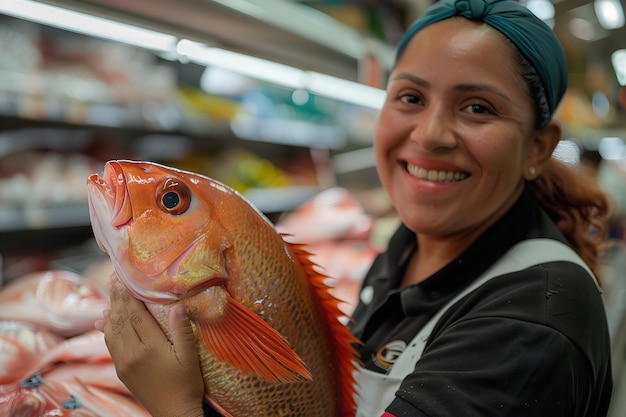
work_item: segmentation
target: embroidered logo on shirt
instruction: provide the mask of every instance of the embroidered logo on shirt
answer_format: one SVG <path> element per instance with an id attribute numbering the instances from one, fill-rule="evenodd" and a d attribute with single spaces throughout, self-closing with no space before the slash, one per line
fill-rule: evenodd
<path id="1" fill-rule="evenodd" d="M 396 340 L 389 342 L 380 348 L 376 354 L 375 361 L 377 365 L 384 369 L 390 369 L 395 363 L 406 348 L 407 344 L 402 340 Z"/>

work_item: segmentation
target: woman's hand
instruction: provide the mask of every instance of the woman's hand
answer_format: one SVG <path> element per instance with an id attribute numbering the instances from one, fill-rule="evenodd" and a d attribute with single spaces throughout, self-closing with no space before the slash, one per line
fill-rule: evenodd
<path id="1" fill-rule="evenodd" d="M 143 303 L 132 296 L 124 287 L 114 273 L 111 278 L 111 309 L 104 312 L 103 320 L 97 320 L 95 327 L 104 332 L 106 343 L 114 362 L 118 377 L 153 416 L 164 417 L 172 416 L 181 417 L 195 417 L 203 415 L 202 406 L 204 386 L 196 345 L 196 340 L 190 322 L 182 305 L 173 307 L 169 318 L 173 344 L 169 341 Z"/>

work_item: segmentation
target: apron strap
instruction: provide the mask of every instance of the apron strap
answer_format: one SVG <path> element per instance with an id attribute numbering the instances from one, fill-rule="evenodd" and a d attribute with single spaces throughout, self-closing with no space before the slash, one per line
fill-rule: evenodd
<path id="1" fill-rule="evenodd" d="M 446 311 L 458 301 L 494 277 L 521 270 L 540 264 L 557 261 L 567 261 L 577 264 L 585 269 L 594 281 L 599 292 L 602 292 L 597 281 L 591 270 L 573 249 L 561 242 L 553 239 L 537 238 L 522 241 L 515 245 L 480 276 L 457 295 L 434 315 L 431 319 L 418 333 L 398 359 L 388 375 L 398 376 L 400 374 L 406 375 L 408 369 L 414 369 L 416 363 L 421 356 L 434 327 Z"/>

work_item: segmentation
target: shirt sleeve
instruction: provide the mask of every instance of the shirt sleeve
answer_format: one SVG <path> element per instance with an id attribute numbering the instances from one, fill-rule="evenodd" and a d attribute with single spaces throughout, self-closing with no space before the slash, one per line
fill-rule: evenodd
<path id="1" fill-rule="evenodd" d="M 536 417 L 583 416 L 594 379 L 590 367 L 581 353 L 563 334 L 545 325 L 503 317 L 481 317 L 456 322 L 446 329 L 428 346 L 413 373 L 405 378 L 396 394 L 396 398 L 386 410 L 393 416 L 437 417 L 478 416 L 531 416 Z"/>

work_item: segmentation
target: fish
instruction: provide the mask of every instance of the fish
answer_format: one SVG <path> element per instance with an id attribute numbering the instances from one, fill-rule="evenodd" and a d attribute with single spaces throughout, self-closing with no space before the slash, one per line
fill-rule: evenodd
<path id="1" fill-rule="evenodd" d="M 70 393 L 70 401 L 74 401 L 76 409 L 72 412 L 68 413 L 68 417 L 151 417 L 150 413 L 138 402 L 133 398 L 115 391 L 96 386 L 92 386 L 85 384 L 78 380 L 71 380 L 62 383 L 63 387 Z M 66 404 L 66 409 L 69 408 Z"/>
<path id="2" fill-rule="evenodd" d="M 276 225 L 277 230 L 291 241 L 305 243 L 312 254 L 312 260 L 322 273 L 332 277 L 332 292 L 338 298 L 343 300 L 342 309 L 346 315 L 346 320 L 353 312 L 358 302 L 358 295 L 364 278 L 375 258 L 382 250 L 371 241 L 374 225 L 374 218 L 368 213 L 354 194 L 343 187 L 333 187 L 320 192 L 280 218 Z"/>
<path id="3" fill-rule="evenodd" d="M 60 363 L 80 362 L 83 363 L 103 363 L 112 362 L 112 358 L 106 346 L 104 334 L 97 330 L 93 329 L 84 333 L 61 341 L 37 357 L 37 360 L 32 363 L 26 373 L 26 378 L 43 372 Z"/>
<path id="4" fill-rule="evenodd" d="M 171 341 L 168 318 L 173 305 L 183 304 L 195 333 L 205 387 L 205 401 L 224 417 L 244 417 L 279 416 L 287 417 L 353 416 L 355 407 L 354 373 L 357 361 L 355 343 L 359 343 L 340 320 L 339 300 L 331 294 L 327 276 L 316 271 L 306 245 L 287 242 L 265 215 L 243 196 L 225 184 L 206 176 L 148 161 L 112 160 L 105 163 L 102 174 L 95 173 L 87 178 L 90 219 L 96 242 L 110 257 L 120 280 L 132 295 L 143 302 Z"/>
<path id="5" fill-rule="evenodd" d="M 30 273 L 14 279 L 0 289 L 0 320 L 15 320 L 29 322 L 45 328 L 62 337 L 71 337 L 85 332 L 92 329 L 94 321 L 102 317 L 102 311 L 110 306 L 109 301 L 98 291 L 97 287 L 78 274 L 67 270 L 47 270 Z"/>
<path id="6" fill-rule="evenodd" d="M 62 341 L 60 337 L 42 328 L 40 328 L 30 323 L 15 321 L 0 321 L 0 386 L 6 384 L 18 381 L 28 375 L 37 362 L 39 357 Z"/>
<path id="7" fill-rule="evenodd" d="M 51 410 L 60 408 L 57 404 L 53 404 L 40 390 L 34 390 L 23 386 L 16 382 L 0 385 L 0 415 L 8 417 L 41 417 Z"/>
<path id="8" fill-rule="evenodd" d="M 64 339 L 48 330 L 27 322 L 9 321 L 0 321 L 0 416 L 12 417 L 95 417 L 150 416 L 147 412 L 134 398 L 130 392 L 117 376 L 112 358 L 106 346 L 103 333 L 95 329 L 76 336 Z"/>
<path id="9" fill-rule="evenodd" d="M 374 225 L 374 217 L 368 214 L 356 196 L 346 189 L 341 187 L 333 187 L 320 192 L 280 219 L 276 226 L 278 231 L 285 234 L 297 236 L 300 243 L 323 243 L 328 241 L 345 240 L 367 240 L 373 231 Z"/>
<path id="10" fill-rule="evenodd" d="M 90 386 L 75 378 L 71 378 L 64 380 L 51 380 L 45 377 L 38 377 L 19 383 L 13 383 L 0 386 L 0 414 L 4 417 L 148 417 L 151 415 L 132 397 L 122 393 L 97 386 Z"/>
<path id="11" fill-rule="evenodd" d="M 57 381 L 61 382 L 66 381 L 76 380 L 89 387 L 100 388 L 104 389 L 128 396 L 133 395 L 117 376 L 113 360 L 106 362 L 64 362 L 56 365 L 41 373 L 41 377 L 47 381 Z"/>

